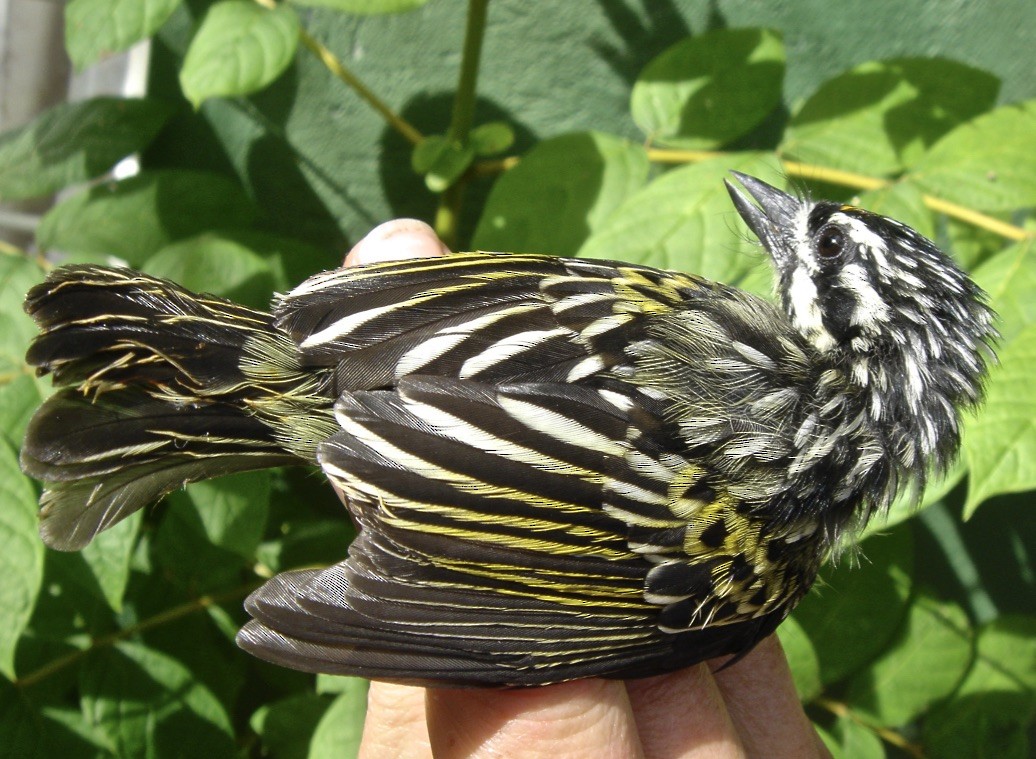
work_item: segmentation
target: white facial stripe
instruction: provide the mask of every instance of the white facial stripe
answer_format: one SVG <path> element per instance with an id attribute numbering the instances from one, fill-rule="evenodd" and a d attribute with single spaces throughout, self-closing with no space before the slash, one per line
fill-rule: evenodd
<path id="1" fill-rule="evenodd" d="M 818 301 L 817 289 L 807 270 L 799 265 L 792 274 L 788 296 L 795 325 L 819 350 L 826 351 L 834 347 L 835 341 L 824 325 Z"/>
<path id="2" fill-rule="evenodd" d="M 851 241 L 868 251 L 869 256 L 874 262 L 879 272 L 889 272 L 889 264 L 885 241 L 861 220 L 845 214 L 839 213 L 832 215 L 831 220 L 844 229 Z"/>
<path id="3" fill-rule="evenodd" d="M 875 289 L 870 281 L 865 267 L 858 263 L 853 263 L 844 267 L 839 275 L 839 284 L 853 294 L 856 304 L 852 317 L 852 323 L 862 327 L 873 327 L 879 323 L 887 323 L 890 317 L 888 307 Z"/>

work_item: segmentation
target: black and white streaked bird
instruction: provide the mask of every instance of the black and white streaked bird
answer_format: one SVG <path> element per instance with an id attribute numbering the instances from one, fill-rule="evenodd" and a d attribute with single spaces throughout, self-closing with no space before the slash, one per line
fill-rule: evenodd
<path id="1" fill-rule="evenodd" d="M 274 465 L 315 462 L 335 485 L 359 531 L 346 560 L 329 568 L 285 572 L 250 596 L 239 645 L 262 658 L 293 668 L 423 684 L 532 685 L 592 676 L 629 678 L 662 673 L 718 656 L 742 654 L 774 630 L 806 593 L 824 560 L 844 535 L 887 506 L 901 488 L 947 466 L 959 448 L 961 412 L 978 404 L 995 333 L 982 291 L 930 241 L 899 223 L 851 206 L 795 198 L 755 178 L 735 174 L 744 191 L 727 184 L 736 209 L 773 258 L 782 308 L 733 288 L 684 274 L 622 263 L 528 255 L 468 254 L 378 264 L 317 274 L 274 302 L 272 316 L 127 269 L 75 266 L 58 269 L 27 295 L 26 308 L 41 328 L 27 359 L 61 388 L 33 417 L 22 453 L 23 469 L 47 484 L 41 499 L 41 533 L 48 546 L 76 550 L 113 523 L 190 481 Z"/>

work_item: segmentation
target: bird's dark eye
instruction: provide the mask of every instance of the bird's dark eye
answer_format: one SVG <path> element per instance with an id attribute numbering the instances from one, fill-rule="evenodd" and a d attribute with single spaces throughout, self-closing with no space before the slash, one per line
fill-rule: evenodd
<path id="1" fill-rule="evenodd" d="M 821 230 L 817 238 L 816 247 L 816 251 L 820 259 L 830 261 L 836 259 L 843 253 L 845 245 L 845 239 L 843 233 L 836 227 L 830 226 Z"/>

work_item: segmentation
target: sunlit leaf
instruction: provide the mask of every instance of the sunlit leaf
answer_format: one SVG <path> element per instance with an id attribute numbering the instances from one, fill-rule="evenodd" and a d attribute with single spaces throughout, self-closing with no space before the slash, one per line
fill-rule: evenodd
<path id="1" fill-rule="evenodd" d="M 579 256 L 632 262 L 693 273 L 730 284 L 736 284 L 758 266 L 768 271 L 768 264 L 757 243 L 747 231 L 742 231 L 742 223 L 731 205 L 724 181 L 730 179 L 731 169 L 752 175 L 780 187 L 783 183 L 772 156 L 760 154 L 738 154 L 677 168 L 664 174 L 633 195 L 607 217 L 579 250 Z"/>
<path id="2" fill-rule="evenodd" d="M 678 42 L 656 58 L 643 69 L 633 89 L 631 103 L 633 118 L 651 141 L 677 148 L 697 149 L 718 147 L 746 133 L 759 124 L 779 104 L 784 70 L 784 45 L 779 33 L 765 29 L 725 29 L 707 32 Z"/>
<path id="3" fill-rule="evenodd" d="M 913 564 L 913 543 L 909 530 L 901 528 L 887 534 L 870 538 L 860 546 L 861 557 L 856 567 L 852 556 L 843 557 L 837 566 L 826 566 L 811 593 L 803 600 L 793 615 L 810 639 L 819 661 L 822 682 L 828 685 L 856 672 L 879 656 L 896 632 L 907 610 Z"/>
<path id="4" fill-rule="evenodd" d="M 644 148 L 612 136 L 589 132 L 565 135 L 541 142 L 495 183 L 474 236 L 473 247 L 482 250 L 574 255 L 589 234 L 607 223 L 617 208 L 646 182 L 649 165 Z"/>
<path id="5" fill-rule="evenodd" d="M 209 8 L 188 48 L 180 75 L 181 85 L 186 96 L 196 107 L 209 98 L 247 95 L 261 89 L 276 79 L 294 59 L 299 37 L 299 20 L 295 12 L 286 4 L 279 4 L 271 8 L 248 0 L 222 0 Z"/>
<path id="6" fill-rule="evenodd" d="M 80 70 L 106 56 L 123 50 L 155 33 L 176 9 L 183 0 L 70 0 L 65 11 L 65 39 L 67 51 L 76 69 Z"/>
<path id="7" fill-rule="evenodd" d="M 1003 106 L 961 125 L 942 138 L 912 167 L 907 179 L 929 194 L 982 211 L 1011 211 L 1036 205 L 1036 152 L 1032 148 L 1036 125 L 1036 99 L 1020 103 Z"/>
<path id="8" fill-rule="evenodd" d="M 999 366 L 995 368 L 988 389 L 985 404 L 976 416 L 968 422 L 964 442 L 964 451 L 970 472 L 965 514 L 970 515 L 986 499 L 1001 493 L 1019 492 L 1036 488 L 1036 387 L 1032 379 L 1036 374 L 1036 325 L 1028 325 L 999 351 Z"/>
<path id="9" fill-rule="evenodd" d="M 1000 82 L 990 74 L 954 61 L 929 58 L 901 59 L 868 62 L 823 83 L 792 117 L 780 149 L 782 155 L 795 160 L 877 176 L 892 175 L 917 161 L 936 140 L 956 126 L 981 113 L 994 105 Z"/>
<path id="10" fill-rule="evenodd" d="M 28 624 L 38 595 L 43 574 L 44 547 L 38 533 L 37 506 L 36 492 L 30 480 L 20 472 L 16 452 L 5 442 L 0 441 L 0 555 L 0 577 L 4 578 L 0 586 L 0 674 L 14 680 L 15 651 L 20 636 Z"/>
<path id="11" fill-rule="evenodd" d="M 896 727 L 906 724 L 949 695 L 962 678 L 971 660 L 971 632 L 966 615 L 958 606 L 922 595 L 911 600 L 906 618 L 896 637 L 875 662 L 851 681 L 847 701 L 853 709 L 867 715 L 879 724 Z"/>
<path id="12" fill-rule="evenodd" d="M 75 195 L 60 203 L 45 216 L 37 232 L 37 242 L 44 248 L 76 253 L 115 257 L 133 265 L 140 265 L 144 260 L 172 242 L 213 229 L 223 229 L 248 226 L 254 216 L 254 208 L 236 183 L 222 175 L 184 170 L 145 172 L 123 181 L 96 186 L 88 192 Z"/>
<path id="13" fill-rule="evenodd" d="M 100 97 L 80 102 L 61 104 L 47 111 L 25 126 L 0 136 L 0 201 L 47 195 L 69 186 L 103 174 L 121 159 L 145 147 L 155 136 L 170 114 L 169 107 L 157 100 Z"/>

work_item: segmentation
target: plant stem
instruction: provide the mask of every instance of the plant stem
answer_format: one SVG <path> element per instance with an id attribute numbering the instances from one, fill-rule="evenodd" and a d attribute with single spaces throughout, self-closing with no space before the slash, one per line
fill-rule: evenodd
<path id="1" fill-rule="evenodd" d="M 474 119 L 478 73 L 487 17 L 489 0 L 469 0 L 464 42 L 458 82 L 451 115 L 451 122 L 446 136 L 449 141 L 462 144 L 466 142 L 470 134 Z M 464 185 L 472 172 L 468 172 L 451 187 L 446 190 L 441 197 L 436 214 L 434 228 L 441 240 L 449 247 L 456 246 L 457 228 L 463 201 Z"/>
<path id="2" fill-rule="evenodd" d="M 820 698 L 812 702 L 838 717 L 850 719 L 865 728 L 872 731 L 886 742 L 919 759 L 923 759 L 925 755 L 921 747 L 911 742 L 901 734 L 887 728 L 871 724 L 855 712 L 847 704 L 826 698 Z"/>
<path id="3" fill-rule="evenodd" d="M 424 138 L 420 131 L 396 113 L 359 80 L 329 49 L 309 34 L 304 28 L 300 32 L 300 42 L 318 58 L 331 73 L 350 87 L 366 102 L 385 119 L 385 121 L 413 145 L 419 144 Z"/>
<path id="4" fill-rule="evenodd" d="M 929 195 L 924 194 L 921 199 L 929 209 L 992 232 L 1010 240 L 1019 241 L 1033 240 L 1036 234 L 1025 229 L 967 207 Z M 894 181 L 819 165 L 787 160 L 781 160 L 781 166 L 788 176 L 830 183 L 861 190 L 876 190 L 891 186 Z M 648 159 L 660 163 L 692 163 L 719 157 L 726 154 L 716 151 L 697 151 L 648 148 Z"/>
<path id="5" fill-rule="evenodd" d="M 457 88 L 454 100 L 450 126 L 447 135 L 449 140 L 461 142 L 467 141 L 473 122 L 476 97 L 476 89 L 489 0 L 469 0 L 467 19 L 462 57 Z"/>
<path id="6" fill-rule="evenodd" d="M 176 620 L 193 613 L 204 610 L 215 604 L 246 595 L 257 588 L 261 583 L 253 582 L 219 594 L 202 596 L 161 612 L 136 624 L 101 637 L 93 639 L 87 648 L 77 650 L 53 660 L 15 681 L 14 686 L 21 688 L 29 687 L 84 658 L 96 649 L 112 645 L 120 641 L 147 630 Z"/>
<path id="7" fill-rule="evenodd" d="M 450 249 L 455 249 L 457 242 L 458 215 L 462 200 L 461 195 L 463 190 L 461 184 L 457 183 L 445 190 L 441 197 L 436 212 L 433 226 L 439 239 Z"/>

